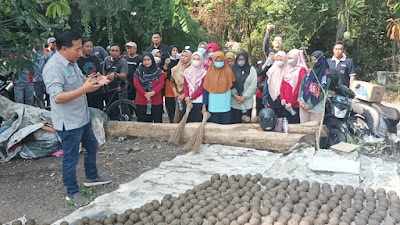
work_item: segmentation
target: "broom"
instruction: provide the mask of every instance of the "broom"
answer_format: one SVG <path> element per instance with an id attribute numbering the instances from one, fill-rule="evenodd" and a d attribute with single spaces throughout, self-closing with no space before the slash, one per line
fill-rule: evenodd
<path id="1" fill-rule="evenodd" d="M 182 136 L 188 117 L 193 106 L 192 104 L 191 104 L 187 106 L 186 109 L 185 115 L 184 115 L 177 128 L 170 138 L 168 142 L 171 144 L 177 145 L 181 142 Z"/>
<path id="2" fill-rule="evenodd" d="M 174 117 L 173 123 L 179 123 L 180 117 L 181 114 L 179 105 L 178 101 L 180 100 L 176 99 L 176 105 Z"/>
<path id="3" fill-rule="evenodd" d="M 203 113 L 203 119 L 201 124 L 196 130 L 194 134 L 190 140 L 187 143 L 184 148 L 185 151 L 191 151 L 189 150 L 195 151 L 193 152 L 197 154 L 200 153 L 200 148 L 203 141 L 204 134 L 205 130 L 205 126 L 207 122 L 207 121 L 211 116 L 211 114 L 207 111 Z"/>

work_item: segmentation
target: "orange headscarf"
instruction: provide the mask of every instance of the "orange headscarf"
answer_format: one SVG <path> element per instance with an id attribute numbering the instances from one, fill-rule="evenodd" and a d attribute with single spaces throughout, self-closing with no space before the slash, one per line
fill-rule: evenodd
<path id="1" fill-rule="evenodd" d="M 209 92 L 215 94 L 220 94 L 225 93 L 230 89 L 232 88 L 234 80 L 235 81 L 236 80 L 234 75 L 230 67 L 226 64 L 224 53 L 220 51 L 216 51 L 211 64 L 207 73 L 205 77 L 204 84 L 204 89 L 205 89 Z M 225 64 L 222 68 L 217 68 L 213 65 L 216 59 L 222 59 Z"/>

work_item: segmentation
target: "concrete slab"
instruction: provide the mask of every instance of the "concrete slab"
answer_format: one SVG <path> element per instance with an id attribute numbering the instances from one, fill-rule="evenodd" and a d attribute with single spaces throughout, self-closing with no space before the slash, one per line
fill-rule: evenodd
<path id="1" fill-rule="evenodd" d="M 351 160 L 332 158 L 318 157 L 314 157 L 310 165 L 310 169 L 314 171 L 324 171 L 333 172 L 348 173 L 359 174 L 360 172 L 360 162 L 355 161 Z"/>

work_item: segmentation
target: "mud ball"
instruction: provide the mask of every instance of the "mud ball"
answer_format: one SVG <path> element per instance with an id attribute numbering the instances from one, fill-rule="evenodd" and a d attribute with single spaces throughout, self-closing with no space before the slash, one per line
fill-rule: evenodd
<path id="1" fill-rule="evenodd" d="M 339 225 L 340 221 L 339 218 L 335 217 L 333 217 L 329 219 L 329 224 L 332 225 Z"/>
<path id="2" fill-rule="evenodd" d="M 82 220 L 84 224 L 88 224 L 90 220 L 90 218 L 86 216 L 87 217 L 82 217 L 82 219 L 80 220 Z M 114 222 L 116 218 L 116 214 L 112 214 L 111 216 L 110 214 L 111 219 L 113 219 L 113 223 Z"/>
<path id="3" fill-rule="evenodd" d="M 35 225 L 36 224 L 35 220 L 31 219 L 28 219 L 25 224 L 26 225 Z"/>
<path id="4" fill-rule="evenodd" d="M 83 221 L 80 219 L 79 219 L 75 221 L 74 225 L 84 225 Z M 102 220 L 100 220 L 103 225 L 103 223 L 106 224 L 104 222 L 107 217 L 106 218 L 101 221 Z"/>
<path id="5" fill-rule="evenodd" d="M 114 219 L 110 217 L 109 217 L 105 219 L 104 222 L 105 225 L 108 224 L 114 224 Z M 139 217 L 137 221 L 135 221 L 131 220 L 134 222 L 138 222 L 139 221 Z"/>
<path id="6" fill-rule="evenodd" d="M 69 225 L 69 223 L 65 221 L 64 221 L 59 224 L 61 225 Z M 18 225 L 20 224 L 15 224 L 13 223 L 17 221 L 15 221 L 11 224 L 14 225 Z M 22 221 L 17 220 L 20 222 Z M 22 223 L 21 222 L 21 224 L 22 224 Z"/>
<path id="7" fill-rule="evenodd" d="M 349 216 L 348 215 L 344 215 L 340 217 L 340 219 L 342 222 L 346 222 L 346 223 L 350 224 L 351 220 Z"/>
<path id="8" fill-rule="evenodd" d="M 304 219 L 300 221 L 299 224 L 300 225 L 311 225 L 311 224 L 308 220 L 304 220 Z"/>
<path id="9" fill-rule="evenodd" d="M 118 223 L 125 223 L 128 219 L 129 218 L 126 214 L 122 213 L 123 214 L 118 215 L 116 220 L 117 220 Z"/>
<path id="10" fill-rule="evenodd" d="M 367 225 L 367 222 L 362 218 L 358 218 L 355 220 L 355 224 L 358 225 Z"/>
<path id="11" fill-rule="evenodd" d="M 171 225 L 181 225 L 181 220 L 179 219 L 174 219 L 171 223 Z"/>
<path id="12" fill-rule="evenodd" d="M 341 225 L 348 225 L 351 224 L 345 221 L 342 221 L 338 224 Z"/>
<path id="13" fill-rule="evenodd" d="M 250 225 L 260 225 L 260 219 L 256 218 L 251 218 L 249 222 Z"/>
<path id="14" fill-rule="evenodd" d="M 181 222 L 182 225 L 188 225 L 191 221 L 191 219 L 189 218 L 184 218 Z"/>
<path id="15" fill-rule="evenodd" d="M 318 218 L 314 220 L 314 225 L 324 225 L 325 224 L 322 219 Z"/>

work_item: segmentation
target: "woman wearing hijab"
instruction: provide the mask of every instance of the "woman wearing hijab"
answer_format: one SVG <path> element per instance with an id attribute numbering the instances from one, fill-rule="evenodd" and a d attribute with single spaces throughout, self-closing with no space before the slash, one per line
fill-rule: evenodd
<path id="1" fill-rule="evenodd" d="M 207 71 L 212 63 L 215 52 L 220 51 L 220 50 L 217 44 L 215 43 L 211 43 L 207 46 L 207 50 L 206 53 L 208 56 L 204 61 L 204 66 Z"/>
<path id="2" fill-rule="evenodd" d="M 229 66 L 230 67 L 232 68 L 235 64 L 235 59 L 236 61 L 235 56 L 236 55 L 232 52 L 227 52 L 225 55 L 225 57 Z"/>
<path id="3" fill-rule="evenodd" d="M 235 62 L 232 68 L 236 81 L 233 84 L 231 106 L 231 123 L 242 123 L 242 116 L 246 115 L 251 118 L 253 104 L 254 102 L 254 93 L 256 92 L 257 84 L 257 74 L 255 68 L 249 64 L 249 57 L 247 51 L 242 50 L 237 53 Z"/>
<path id="4" fill-rule="evenodd" d="M 183 101 L 185 99 L 184 86 L 184 71 L 191 65 L 191 61 L 192 53 L 188 50 L 184 50 L 181 54 L 181 58 L 179 62 L 176 66 L 171 69 L 171 86 L 175 96 L 176 101 L 180 101 L 177 103 L 182 105 L 182 106 L 181 110 L 183 110 L 184 106 Z M 175 111 L 175 114 L 183 115 L 181 111 L 179 111 Z M 178 121 L 173 121 L 176 122 L 180 122 Z"/>
<path id="5" fill-rule="evenodd" d="M 197 51 L 201 53 L 203 55 L 203 59 L 206 59 L 208 57 L 206 51 L 207 53 L 207 49 L 208 45 L 206 42 L 201 42 L 198 46 L 198 47 Z"/>
<path id="6" fill-rule="evenodd" d="M 173 45 L 172 44 L 169 48 L 168 52 L 170 55 L 170 59 L 166 59 L 164 67 L 164 71 L 167 71 L 164 73 L 165 83 L 165 105 L 167 110 L 168 116 L 170 123 L 174 123 L 173 122 L 175 111 L 176 103 L 175 99 L 175 95 L 172 89 L 171 84 L 171 69 L 177 65 L 179 61 L 180 57 L 180 55 L 177 47 Z"/>
<path id="7" fill-rule="evenodd" d="M 203 95 L 204 87 L 203 89 L 204 82 L 204 78 L 207 72 L 204 67 L 203 62 L 203 54 L 199 52 L 195 52 L 192 56 L 191 60 L 191 66 L 185 70 L 184 75 L 184 84 L 185 100 L 187 105 L 192 104 L 194 105 L 190 113 L 187 122 L 202 122 L 202 115 L 201 110 L 202 112 Z"/>
<path id="8" fill-rule="evenodd" d="M 285 107 L 284 115 L 287 119 L 290 124 L 296 124 L 300 123 L 299 111 L 298 94 L 301 82 L 307 69 L 307 66 L 305 61 L 303 52 L 297 49 L 293 49 L 287 53 L 288 60 L 284 70 L 283 80 L 282 82 L 280 94 L 281 102 L 282 106 Z M 297 114 L 293 115 L 289 112 L 293 109 Z"/>
<path id="9" fill-rule="evenodd" d="M 135 102 L 137 106 L 136 114 L 138 118 L 138 122 L 149 122 L 162 123 L 163 103 L 163 97 L 161 92 L 164 86 L 164 78 L 163 71 L 157 66 L 155 61 L 153 55 L 149 53 L 144 53 L 142 63 L 138 67 L 134 74 L 134 85 L 137 91 Z M 148 108 L 152 109 L 149 115 L 148 113 Z"/>
<path id="10" fill-rule="evenodd" d="M 256 69 L 258 77 L 257 89 L 256 98 L 256 103 L 257 117 L 260 110 L 264 108 L 262 101 L 263 92 L 265 83 L 266 75 L 268 71 L 272 66 L 274 62 L 275 58 L 275 55 L 277 51 L 273 49 L 270 49 L 267 53 L 267 57 L 265 62 Z"/>
<path id="11" fill-rule="evenodd" d="M 278 118 L 284 118 L 284 108 L 281 104 L 280 95 L 280 91 L 283 78 L 285 65 L 287 62 L 286 53 L 282 51 L 278 51 L 275 56 L 275 61 L 271 68 L 268 70 L 267 75 L 265 79 L 265 83 L 263 93 L 262 101 L 265 108 L 270 108 L 274 110 Z"/>
<path id="12" fill-rule="evenodd" d="M 160 67 L 162 59 L 162 54 L 160 50 L 159 49 L 155 49 L 151 51 L 152 56 L 153 55 L 155 62 L 158 68 L 159 67 Z"/>
<path id="13" fill-rule="evenodd" d="M 222 124 L 230 124 L 231 97 L 232 96 L 231 89 L 235 81 L 235 77 L 231 69 L 225 62 L 225 57 L 223 52 L 217 51 L 214 56 L 211 64 L 207 73 L 205 77 L 204 85 L 203 106 L 202 112 L 207 111 L 206 107 L 208 106 L 208 110 L 211 114 L 210 121 L 215 123 Z"/>
<path id="14" fill-rule="evenodd" d="M 314 51 L 311 56 L 311 61 L 313 65 L 311 72 L 306 74 L 302 80 L 301 85 L 299 91 L 298 100 L 300 107 L 300 122 L 305 123 L 311 121 L 321 121 L 324 108 L 324 92 L 323 90 L 327 91 L 331 82 L 331 78 L 329 66 L 323 52 L 321 51 Z"/>

